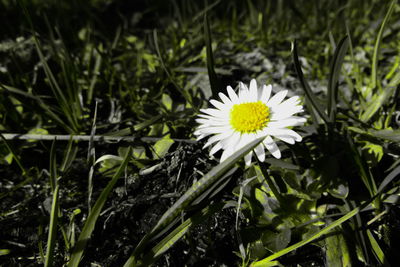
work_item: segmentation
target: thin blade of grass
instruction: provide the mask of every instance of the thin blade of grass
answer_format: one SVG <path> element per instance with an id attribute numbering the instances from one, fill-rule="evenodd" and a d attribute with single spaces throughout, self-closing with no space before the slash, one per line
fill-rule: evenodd
<path id="1" fill-rule="evenodd" d="M 212 41 L 209 22 L 207 14 L 205 14 L 204 17 L 204 35 L 206 47 L 207 67 L 208 75 L 210 83 L 212 94 L 212 98 L 217 99 L 218 94 L 221 88 L 220 87 L 220 82 L 216 74 L 214 67 L 214 58 L 212 48 Z"/>
<path id="2" fill-rule="evenodd" d="M 378 60 L 380 45 L 382 39 L 383 33 L 388 21 L 390 18 L 395 6 L 396 0 L 393 0 L 390 5 L 388 10 L 383 21 L 379 30 L 374 48 L 374 50 L 371 69 L 372 69 L 371 76 L 372 85 L 371 83 L 372 90 L 378 86 L 380 89 L 380 84 L 378 84 L 377 71 Z"/>
<path id="3" fill-rule="evenodd" d="M 142 264 L 144 266 L 148 266 L 152 263 L 156 261 L 159 257 L 169 249 L 181 238 L 182 238 L 189 229 L 203 222 L 210 216 L 221 210 L 224 206 L 224 203 L 216 203 L 205 208 L 186 220 L 177 227 L 169 234 L 152 248 L 150 252 L 144 256 L 144 260 Z"/>
<path id="4" fill-rule="evenodd" d="M 316 97 L 312 91 L 309 85 L 305 79 L 302 71 L 300 62 L 299 61 L 297 48 L 297 44 L 296 39 L 292 44 L 292 51 L 294 64 L 296 71 L 297 74 L 303 89 L 304 89 L 307 98 L 317 112 L 318 114 L 323 120 L 326 124 L 329 122 L 329 118 L 327 116 L 325 112 L 318 102 L 317 98 Z"/>
<path id="5" fill-rule="evenodd" d="M 382 193 L 383 191 L 386 187 L 392 180 L 400 175 L 400 166 L 398 166 L 387 175 L 381 183 L 378 189 L 378 192 Z"/>
<path id="6" fill-rule="evenodd" d="M 335 50 L 332 63 L 331 65 L 331 69 L 328 84 L 328 88 L 327 109 L 329 118 L 331 123 L 334 123 L 336 118 L 336 108 L 338 93 L 338 81 L 344 57 L 347 51 L 349 43 L 349 38 L 346 34 L 346 36 L 340 40 Z"/>
<path id="7" fill-rule="evenodd" d="M 50 183 L 52 191 L 54 191 L 57 183 L 57 171 L 56 160 L 55 149 L 56 137 L 55 137 L 52 143 L 50 151 L 50 160 L 49 164 L 50 176 Z"/>
<path id="8" fill-rule="evenodd" d="M 282 250 L 273 254 L 262 260 L 251 263 L 251 267 L 261 267 L 273 260 L 278 258 L 311 242 L 317 239 L 330 232 L 331 230 L 340 225 L 351 218 L 357 214 L 370 203 L 373 199 L 371 199 L 371 200 L 354 209 L 345 215 L 333 222 L 329 225 L 311 236 L 301 241 Z"/>
<path id="9" fill-rule="evenodd" d="M 367 235 L 369 239 L 372 249 L 377 260 L 379 261 L 381 267 L 382 266 L 389 266 L 387 260 L 386 260 L 387 258 L 376 240 L 369 229 L 367 229 Z"/>
<path id="10" fill-rule="evenodd" d="M 59 206 L 58 201 L 59 203 L 59 184 L 57 184 L 53 192 L 53 198 L 50 216 L 49 232 L 48 235 L 46 254 L 44 267 L 49 267 L 53 266 L 54 249 L 56 244 L 57 229 Z"/>
<path id="11" fill-rule="evenodd" d="M 69 262 L 67 266 L 70 267 L 76 267 L 78 266 L 83 253 L 87 243 L 95 226 L 96 222 L 105 203 L 107 198 L 117 181 L 124 171 L 127 165 L 131 155 L 132 150 L 130 146 L 123 161 L 117 171 L 114 175 L 111 180 L 105 188 L 101 193 L 95 204 L 92 209 L 85 223 L 81 233 L 79 236 L 78 240 L 75 245 Z"/>

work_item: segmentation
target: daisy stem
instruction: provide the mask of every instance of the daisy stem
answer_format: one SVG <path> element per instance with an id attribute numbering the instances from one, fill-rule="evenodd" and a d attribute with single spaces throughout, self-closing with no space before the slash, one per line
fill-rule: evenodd
<path id="1" fill-rule="evenodd" d="M 265 163 L 258 160 L 258 158 L 257 158 L 260 169 L 264 178 L 271 190 L 274 195 L 279 202 L 280 203 L 282 203 L 283 199 L 283 198 L 275 183 L 269 175 L 267 171 L 268 167 Z"/>

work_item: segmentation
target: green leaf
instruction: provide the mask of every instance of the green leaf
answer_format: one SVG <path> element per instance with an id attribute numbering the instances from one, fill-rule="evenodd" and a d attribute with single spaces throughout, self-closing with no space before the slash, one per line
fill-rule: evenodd
<path id="1" fill-rule="evenodd" d="M 81 233 L 79 236 L 78 240 L 74 247 L 70 260 L 68 263 L 68 267 L 76 267 L 78 266 L 83 253 L 87 243 L 88 242 L 93 231 L 97 220 L 104 205 L 106 201 L 108 196 L 116 183 L 124 171 L 128 163 L 129 159 L 131 155 L 131 149 L 130 147 L 124 159 L 119 168 L 105 188 L 101 193 L 91 211 L 87 218 Z"/>
<path id="2" fill-rule="evenodd" d="M 164 156 L 168 151 L 174 142 L 169 136 L 168 134 L 161 139 L 156 142 L 153 146 L 155 157 L 160 158 L 164 157 Z"/>

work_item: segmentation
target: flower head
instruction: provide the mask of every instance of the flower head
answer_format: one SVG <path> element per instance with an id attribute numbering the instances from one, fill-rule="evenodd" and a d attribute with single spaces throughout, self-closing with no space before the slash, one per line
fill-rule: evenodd
<path id="1" fill-rule="evenodd" d="M 272 86 L 270 85 L 258 89 L 255 79 L 251 80 L 249 88 L 241 82 L 239 85 L 239 94 L 235 93 L 231 86 L 227 86 L 227 95 L 219 92 L 220 102 L 211 98 L 210 102 L 215 108 L 202 109 L 198 119 L 195 120 L 200 124 L 194 133 L 198 140 L 211 135 L 204 147 L 213 146 L 210 151 L 210 156 L 222 149 L 221 162 L 241 148 L 250 142 L 260 137 L 264 137 L 264 140 L 252 151 L 245 156 L 246 165 L 250 165 L 253 151 L 261 162 L 265 160 L 265 148 L 276 158 L 281 158 L 281 153 L 273 137 L 290 144 L 301 141 L 302 137 L 288 127 L 303 125 L 306 119 L 301 117 L 293 115 L 303 111 L 303 107 L 299 103 L 300 101 L 298 96 L 294 96 L 284 101 L 288 91 L 284 89 L 271 97 Z"/>

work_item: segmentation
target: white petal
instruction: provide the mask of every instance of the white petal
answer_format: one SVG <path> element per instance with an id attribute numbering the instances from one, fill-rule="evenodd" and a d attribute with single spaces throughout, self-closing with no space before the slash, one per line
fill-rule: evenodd
<path id="1" fill-rule="evenodd" d="M 272 108 L 281 103 L 282 101 L 286 96 L 288 92 L 288 90 L 284 90 L 282 91 L 281 91 L 276 94 L 268 101 L 267 105 Z"/>
<path id="2" fill-rule="evenodd" d="M 233 105 L 233 104 L 229 98 L 224 94 L 220 92 L 219 94 L 218 94 L 223 103 L 227 105 Z"/>
<path id="3" fill-rule="evenodd" d="M 229 113 L 216 109 L 210 108 L 206 108 L 208 109 L 200 109 L 200 111 L 207 114 L 215 117 L 224 118 L 229 117 Z"/>
<path id="4" fill-rule="evenodd" d="M 220 161 L 221 162 L 225 161 L 227 158 L 233 154 L 234 150 L 230 149 L 226 150 L 224 150 L 221 156 Z"/>
<path id="5" fill-rule="evenodd" d="M 270 97 L 272 89 L 272 85 L 267 85 L 269 86 L 263 85 L 262 92 L 260 98 L 259 98 L 263 103 L 267 103 Z"/>
<path id="6" fill-rule="evenodd" d="M 263 143 L 268 150 L 275 158 L 279 159 L 281 157 L 281 153 L 278 147 L 273 139 L 269 136 L 267 136 Z"/>
<path id="7" fill-rule="evenodd" d="M 207 142 L 204 146 L 203 148 L 205 148 L 214 143 L 218 141 L 220 141 L 230 137 L 232 134 L 232 132 L 222 132 L 224 133 L 217 134 L 210 137 Z"/>
<path id="8" fill-rule="evenodd" d="M 239 99 L 240 103 L 243 103 L 250 102 L 249 97 L 249 91 L 247 87 L 244 83 L 240 82 L 239 85 Z"/>
<path id="9" fill-rule="evenodd" d="M 252 79 L 250 83 L 249 95 L 251 103 L 252 102 L 256 102 L 258 99 L 258 94 L 257 83 L 255 79 Z"/>
<path id="10" fill-rule="evenodd" d="M 262 143 L 261 143 L 254 149 L 257 156 L 260 161 L 263 162 L 265 161 L 265 152 L 264 147 Z"/>
<path id="11" fill-rule="evenodd" d="M 231 86 L 227 86 L 227 90 L 229 97 L 233 104 L 237 104 L 239 103 L 239 99 L 237 95 L 234 91 Z"/>
<path id="12" fill-rule="evenodd" d="M 246 166 L 250 166 L 251 164 L 251 160 L 253 153 L 253 151 L 249 152 L 246 156 L 245 154 L 245 162 Z"/>
<path id="13" fill-rule="evenodd" d="M 210 102 L 213 106 L 222 111 L 227 109 L 227 105 L 226 105 L 223 103 L 213 99 L 211 99 Z"/>
<path id="14" fill-rule="evenodd" d="M 222 146 L 220 142 L 216 143 L 211 149 L 210 152 L 210 156 L 214 154 L 220 150 L 221 148 L 222 150 Z"/>
<path id="15" fill-rule="evenodd" d="M 232 132 L 234 133 L 227 138 L 221 141 L 221 143 L 224 149 L 232 149 L 236 148 L 240 140 L 241 136 L 242 135 L 238 132 Z"/>
<path id="16" fill-rule="evenodd" d="M 299 142 L 303 139 L 302 138 L 299 134 L 294 131 L 290 129 L 285 128 L 283 129 L 274 129 L 270 131 L 270 132 L 272 136 L 281 136 L 286 137 L 284 136 L 292 137 L 295 141 Z"/>

